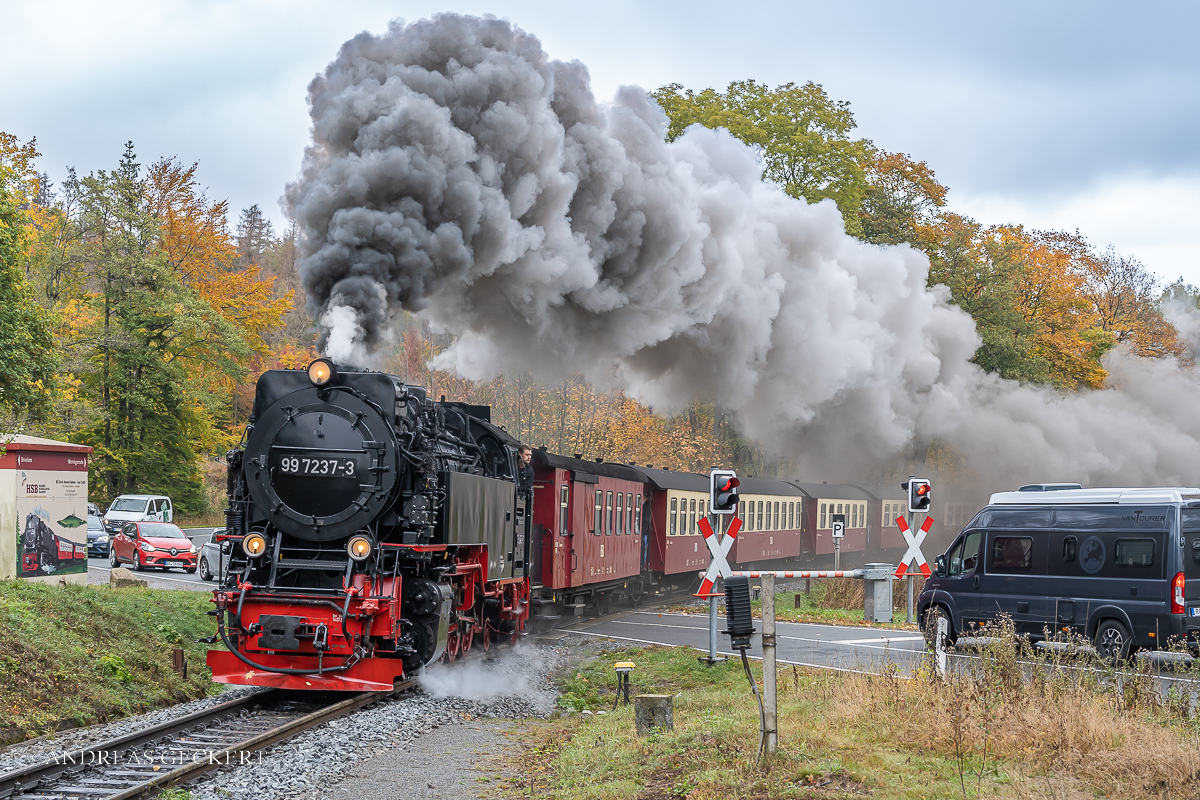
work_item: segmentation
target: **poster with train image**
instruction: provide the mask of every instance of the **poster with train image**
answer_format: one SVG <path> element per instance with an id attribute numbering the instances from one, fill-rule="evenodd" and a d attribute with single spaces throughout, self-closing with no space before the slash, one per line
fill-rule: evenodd
<path id="1" fill-rule="evenodd" d="M 17 576 L 23 578 L 56 578 L 60 576 L 87 574 L 87 471 L 17 470 L 16 519 L 18 527 Z"/>

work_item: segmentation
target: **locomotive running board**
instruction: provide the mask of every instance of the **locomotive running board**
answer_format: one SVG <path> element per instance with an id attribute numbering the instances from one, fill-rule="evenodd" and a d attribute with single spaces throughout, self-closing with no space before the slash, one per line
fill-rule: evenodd
<path id="1" fill-rule="evenodd" d="M 343 691 L 390 691 L 395 681 L 404 677 L 401 660 L 373 658 L 361 661 L 345 671 L 328 673 L 319 676 L 314 674 L 299 675 L 278 673 L 251 668 L 227 650 L 208 650 L 207 663 L 212 670 L 214 682 L 239 685 L 267 686 L 285 689 Z M 288 669 L 303 668 L 305 661 L 310 661 L 315 674 L 317 667 L 316 656 L 283 656 L 254 653 L 251 659 L 265 666 Z M 326 667 L 330 666 L 331 658 L 324 661 Z"/>

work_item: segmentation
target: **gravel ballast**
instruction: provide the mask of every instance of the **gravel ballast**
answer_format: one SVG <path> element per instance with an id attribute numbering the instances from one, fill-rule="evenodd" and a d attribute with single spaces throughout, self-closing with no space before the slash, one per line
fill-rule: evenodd
<path id="1" fill-rule="evenodd" d="M 333 721 L 255 754 L 251 765 L 212 772 L 187 787 L 193 800 L 266 800 L 273 797 L 294 800 L 352 796 L 349 786 L 367 786 L 376 778 L 388 784 L 402 782 L 401 764 L 422 764 L 419 771 L 411 771 L 407 797 L 471 798 L 461 772 L 490 745 L 499 746 L 499 737 L 487 720 L 544 717 L 554 711 L 556 692 L 548 677 L 552 668 L 568 655 L 566 649 L 518 645 L 447 666 L 435 665 L 420 680 L 421 688 L 413 694 L 389 700 Z M 336 786 L 351 769 L 355 771 L 346 786 Z M 440 752 L 450 745 L 459 753 L 447 755 Z M 437 753 L 420 750 L 425 742 Z"/>

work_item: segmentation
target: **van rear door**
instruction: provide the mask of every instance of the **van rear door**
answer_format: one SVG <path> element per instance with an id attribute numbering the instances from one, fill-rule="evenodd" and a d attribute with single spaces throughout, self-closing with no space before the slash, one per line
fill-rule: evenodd
<path id="1" fill-rule="evenodd" d="M 1182 568 L 1185 578 L 1185 625 L 1188 630 L 1188 639 L 1196 638 L 1200 633 L 1200 506 L 1180 508 L 1180 527 L 1183 547 L 1182 560 Z"/>

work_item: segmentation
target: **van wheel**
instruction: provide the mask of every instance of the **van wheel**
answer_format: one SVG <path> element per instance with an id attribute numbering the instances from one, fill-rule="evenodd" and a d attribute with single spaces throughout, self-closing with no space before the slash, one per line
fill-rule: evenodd
<path id="1" fill-rule="evenodd" d="M 932 606 L 926 611 L 923 621 L 923 632 L 928 649 L 932 651 L 936 649 L 936 638 L 939 619 L 946 618 L 948 626 L 947 644 L 953 644 L 956 638 L 950 616 L 942 606 Z"/>
<path id="2" fill-rule="evenodd" d="M 1126 661 L 1129 657 L 1132 644 L 1132 640 L 1126 627 L 1119 621 L 1110 619 L 1101 623 L 1097 630 L 1095 638 L 1095 649 L 1102 660 L 1116 666 Z"/>

